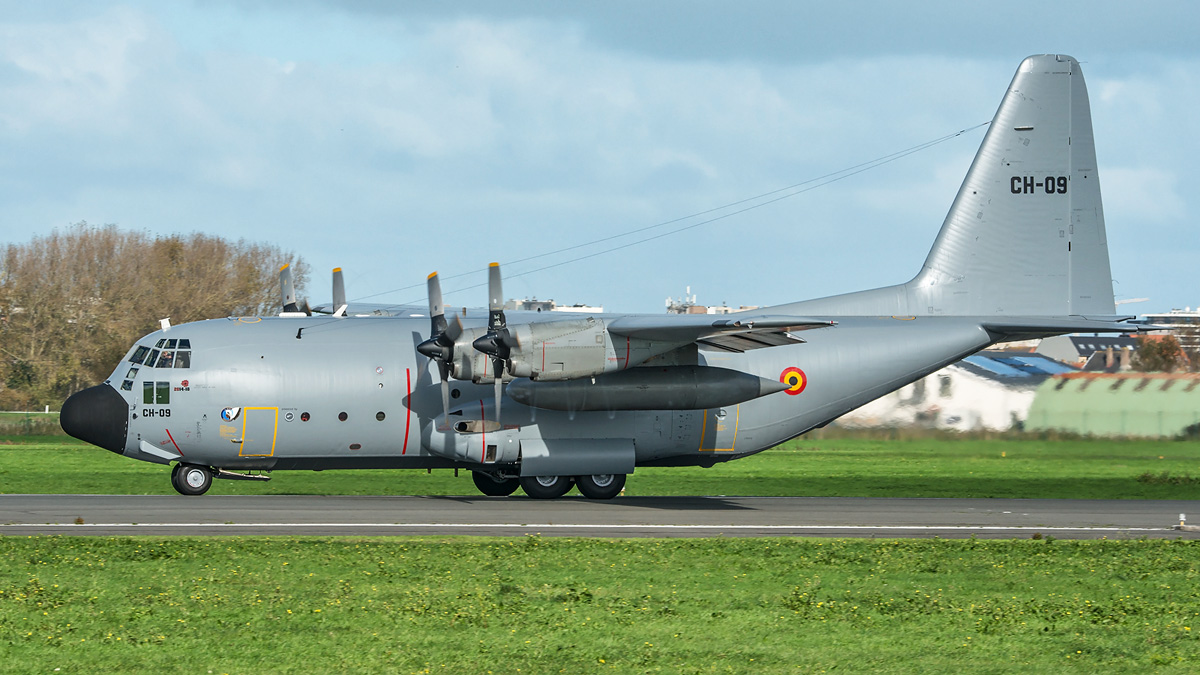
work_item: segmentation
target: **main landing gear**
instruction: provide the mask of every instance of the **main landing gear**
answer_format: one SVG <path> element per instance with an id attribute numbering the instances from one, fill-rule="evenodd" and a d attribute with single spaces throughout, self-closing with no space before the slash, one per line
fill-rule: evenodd
<path id="1" fill-rule="evenodd" d="M 607 473 L 600 476 L 532 476 L 505 479 L 505 491 L 491 492 L 484 488 L 499 489 L 492 486 L 497 480 L 489 476 L 475 472 L 475 486 L 486 495 L 511 495 L 516 488 L 515 484 L 509 487 L 509 482 L 521 484 L 521 488 L 527 495 L 535 500 L 556 500 L 571 490 L 571 486 L 576 486 L 584 497 L 594 500 L 610 500 L 618 495 L 625 487 L 625 473 Z"/>
<path id="2" fill-rule="evenodd" d="M 510 495 L 520 487 L 520 482 L 518 478 L 512 477 L 503 477 L 485 472 L 473 471 L 472 475 L 475 486 L 485 495 L 490 496 L 506 496 Z"/>

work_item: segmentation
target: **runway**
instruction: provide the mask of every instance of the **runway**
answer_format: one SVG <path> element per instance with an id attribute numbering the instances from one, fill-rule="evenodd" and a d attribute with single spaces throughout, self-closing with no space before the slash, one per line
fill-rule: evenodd
<path id="1" fill-rule="evenodd" d="M 1037 534 L 1063 539 L 1200 538 L 1200 533 L 1174 528 L 1190 509 L 1200 523 L 1200 501 L 971 499 L 918 499 L 763 497 L 620 497 L 611 501 L 591 501 L 580 497 L 546 501 L 515 497 L 222 496 L 0 495 L 0 535 L 52 534 L 98 536 L 126 535 L 187 536 L 236 535 L 410 535 L 646 537 L 758 537 L 769 536 L 854 537 L 1029 538 Z"/>

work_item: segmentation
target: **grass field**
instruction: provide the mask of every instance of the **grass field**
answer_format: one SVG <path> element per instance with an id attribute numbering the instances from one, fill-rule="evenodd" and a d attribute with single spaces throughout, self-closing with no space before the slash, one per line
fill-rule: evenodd
<path id="1" fill-rule="evenodd" d="M 1052 672 L 1195 672 L 1200 669 L 1200 541 L 678 539 L 630 540 L 544 538 L 168 538 L 0 537 L 0 672 L 394 672 L 499 673 Z M 1197 499 L 1200 442 L 1045 440 L 1030 438 L 805 438 L 759 455 L 711 468 L 639 469 L 630 479 L 626 494 L 829 495 Z M 18 437 L 0 443 L 0 492 L 171 494 L 166 467 L 141 463 L 61 437 Z M 476 494 L 468 476 L 441 471 L 278 472 L 269 484 L 217 481 L 215 494 Z"/>
<path id="2" fill-rule="evenodd" d="M 715 539 L 646 540 L 548 539 L 421 539 L 229 538 L 197 539 L 0 537 L 0 670 L 7 672 L 301 672 L 494 673 L 989 672 L 1196 672 L 1200 667 L 1200 541 L 1062 541 Z"/>
<path id="3" fill-rule="evenodd" d="M 803 438 L 778 448 L 711 468 L 640 468 L 628 479 L 626 495 L 678 495 L 1069 498 L 1200 499 L 1200 442 L 1090 439 L 1041 440 L 1027 437 L 987 438 Z M 62 436 L 0 438 L 0 493 L 61 493 L 172 494 L 167 467 L 134 461 Z M 216 480 L 210 494 L 477 495 L 467 471 L 455 478 L 452 471 L 357 471 L 275 472 L 269 484 Z"/>
<path id="4" fill-rule="evenodd" d="M 0 412 L 0 438 L 15 436 L 44 435 L 59 435 L 63 434 L 59 424 L 59 414 L 55 412 L 51 413 L 29 412 Z"/>

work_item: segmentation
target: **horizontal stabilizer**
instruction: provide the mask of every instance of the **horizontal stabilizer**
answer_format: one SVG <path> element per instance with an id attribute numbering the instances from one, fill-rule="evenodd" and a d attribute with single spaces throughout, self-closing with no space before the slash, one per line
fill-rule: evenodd
<path id="1" fill-rule="evenodd" d="M 996 319 L 982 322 L 981 326 L 990 333 L 1012 339 L 1027 339 L 1072 333 L 1120 333 L 1125 334 L 1142 332 L 1156 328 L 1142 324 L 1132 324 L 1123 322 L 1131 317 L 1091 320 L 1084 317 L 997 317 Z"/>

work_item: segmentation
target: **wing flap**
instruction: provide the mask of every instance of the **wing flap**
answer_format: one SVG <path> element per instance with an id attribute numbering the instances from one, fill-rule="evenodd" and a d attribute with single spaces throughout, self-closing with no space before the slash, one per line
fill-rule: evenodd
<path id="1" fill-rule="evenodd" d="M 834 321 L 804 317 L 773 315 L 750 316 L 734 315 L 662 315 L 658 316 L 631 316 L 621 317 L 610 322 L 607 327 L 609 333 L 620 336 L 648 340 L 676 342 L 682 344 L 717 335 L 747 333 L 769 329 L 793 331 L 836 325 Z"/>

